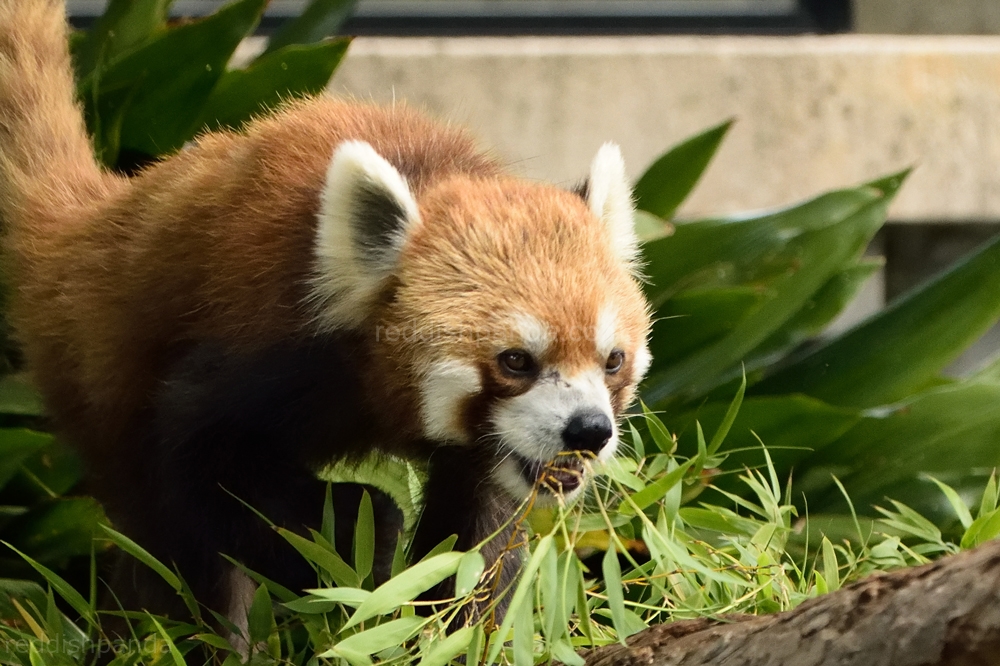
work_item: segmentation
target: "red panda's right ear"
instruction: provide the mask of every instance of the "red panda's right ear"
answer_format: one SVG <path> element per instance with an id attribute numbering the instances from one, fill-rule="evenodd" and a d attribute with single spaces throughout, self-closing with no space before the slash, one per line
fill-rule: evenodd
<path id="1" fill-rule="evenodd" d="M 321 326 L 326 329 L 348 328 L 365 320 L 386 281 L 395 269 L 399 254 L 408 235 L 420 221 L 417 204 L 403 176 L 368 143 L 360 141 L 348 141 L 337 147 L 329 166 L 321 201 L 314 251 L 316 261 L 312 295 L 318 307 Z"/>

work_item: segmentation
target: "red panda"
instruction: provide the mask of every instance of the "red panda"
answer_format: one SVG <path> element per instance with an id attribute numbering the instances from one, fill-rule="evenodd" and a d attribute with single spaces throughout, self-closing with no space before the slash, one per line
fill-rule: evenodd
<path id="1" fill-rule="evenodd" d="M 501 529 L 540 480 L 569 498 L 580 491 L 582 465 L 559 454 L 578 451 L 604 459 L 614 454 L 619 438 L 618 421 L 648 366 L 648 309 L 638 284 L 632 200 L 619 149 L 608 143 L 598 151 L 582 193 L 517 179 L 463 132 L 401 104 L 385 107 L 321 97 L 298 101 L 235 132 L 203 133 L 187 148 L 129 178 L 107 172 L 96 163 L 74 95 L 62 2 L 55 0 L 0 0 L 0 210 L 12 325 L 58 432 L 81 451 L 89 465 L 92 487 L 120 528 L 165 561 L 174 562 L 199 598 L 223 610 L 234 593 L 221 552 L 284 584 L 307 588 L 316 581 L 297 555 L 236 497 L 290 530 L 318 527 L 325 485 L 314 478 L 316 466 L 379 451 L 427 463 L 425 505 L 411 548 L 419 558 L 451 534 L 463 550 Z M 483 551 L 494 561 L 501 557 L 512 526 Z M 136 604 L 157 604 L 139 589 Z"/>

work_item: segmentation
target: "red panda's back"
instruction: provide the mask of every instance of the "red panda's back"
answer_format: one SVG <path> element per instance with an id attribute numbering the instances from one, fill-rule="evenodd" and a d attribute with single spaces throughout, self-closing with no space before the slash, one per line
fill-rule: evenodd
<path id="1" fill-rule="evenodd" d="M 433 121 L 404 105 L 385 108 L 324 99 L 300 102 L 249 126 L 243 133 L 212 133 L 201 136 L 193 146 L 135 176 L 126 195 L 110 203 L 64 240 L 74 246 L 75 261 L 50 275 L 53 289 L 63 293 L 72 316 L 59 316 L 62 335 L 43 344 L 62 353 L 37 353 L 33 363 L 43 387 L 63 386 L 70 380 L 86 395 L 86 423 L 73 411 L 63 419 L 71 430 L 101 430 L 90 446 L 113 447 L 127 421 L 147 402 L 167 364 L 190 345 L 207 339 L 247 352 L 284 339 L 307 335 L 313 314 L 307 302 L 317 212 L 327 167 L 336 145 L 351 138 L 367 141 L 399 169 L 417 195 L 435 180 L 456 172 L 487 176 L 500 171 L 496 162 L 479 151 L 467 134 Z"/>

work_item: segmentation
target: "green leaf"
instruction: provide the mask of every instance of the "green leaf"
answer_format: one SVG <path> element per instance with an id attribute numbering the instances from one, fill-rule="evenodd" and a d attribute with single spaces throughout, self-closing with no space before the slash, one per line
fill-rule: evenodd
<path id="1" fill-rule="evenodd" d="M 1000 355 L 998 355 L 985 364 L 985 365 L 967 377 L 972 380 L 985 381 L 1000 382 Z"/>
<path id="2" fill-rule="evenodd" d="M 226 652 L 235 652 L 235 650 L 231 644 L 226 639 L 214 634 L 202 633 L 204 634 L 197 634 L 191 637 L 193 639 L 199 641 L 219 650 Z"/>
<path id="3" fill-rule="evenodd" d="M 311 590 L 312 595 L 283 603 L 284 606 L 296 612 L 306 614 L 320 614 L 329 612 L 341 606 L 358 607 L 372 593 L 362 589 L 337 587 L 337 588 Z"/>
<path id="4" fill-rule="evenodd" d="M 510 610 L 514 613 L 512 646 L 513 666 L 533 666 L 534 662 L 533 648 L 534 642 L 534 612 L 531 596 L 525 596 L 519 607 L 512 606 Z"/>
<path id="5" fill-rule="evenodd" d="M 824 536 L 822 540 L 822 550 L 823 566 L 822 564 L 823 577 L 828 591 L 837 591 L 840 587 L 840 583 L 839 566 L 836 554 L 832 544 L 828 538 Z"/>
<path id="6" fill-rule="evenodd" d="M 360 587 L 360 579 L 357 573 L 336 553 L 331 549 L 300 536 L 283 528 L 279 528 L 278 532 L 284 538 L 304 557 L 319 566 L 331 576 L 338 586 L 349 587 Z"/>
<path id="7" fill-rule="evenodd" d="M 565 634 L 568 617 L 563 616 L 561 600 L 563 596 L 561 592 L 558 564 L 558 555 L 555 549 L 550 549 L 540 564 L 537 586 L 541 593 L 542 612 L 543 616 L 542 630 L 546 638 L 550 643 Z M 532 625 L 527 633 L 532 637 L 528 642 L 529 647 L 533 642 L 534 629 L 532 620 Z M 526 611 L 528 615 L 533 615 L 533 609 L 529 606 Z M 515 622 L 515 635 L 519 632 Z"/>
<path id="8" fill-rule="evenodd" d="M 186 666 L 186 662 L 177 647 L 174 641 L 169 634 L 160 623 L 153 615 L 147 614 L 148 618 L 154 625 L 159 633 L 166 643 L 172 659 L 175 666 Z"/>
<path id="9" fill-rule="evenodd" d="M 648 242 L 642 246 L 648 278 L 647 295 L 657 308 L 673 295 L 685 289 L 761 284 L 788 272 L 795 264 L 796 255 L 787 246 L 787 242 L 807 233 L 823 230 L 842 222 L 869 204 L 881 200 L 877 191 L 864 187 L 831 192 L 794 206 L 749 216 L 694 221 L 678 225 L 672 236 Z"/>
<path id="10" fill-rule="evenodd" d="M 124 551 L 154 571 L 176 591 L 181 591 L 182 583 L 175 573 L 131 539 L 105 525 L 101 525 L 103 530 L 111 541 Z"/>
<path id="11" fill-rule="evenodd" d="M 929 385 L 940 371 L 1000 318 L 1000 242 L 998 238 L 924 285 L 909 293 L 859 326 L 832 340 L 753 387 L 753 394 L 803 392 L 837 405 L 871 407 L 899 400 Z"/>
<path id="12" fill-rule="evenodd" d="M 657 310 L 650 338 L 650 351 L 654 360 L 653 369 L 677 362 L 696 351 L 722 339 L 744 319 L 773 295 L 760 286 L 744 285 L 685 290 L 672 297 Z"/>
<path id="13" fill-rule="evenodd" d="M 371 498 L 367 490 L 363 490 L 358 510 L 358 514 L 354 536 L 354 567 L 358 577 L 363 581 L 371 574 L 374 560 L 375 542 L 375 529 L 373 508 Z"/>
<path id="14" fill-rule="evenodd" d="M 358 588 L 337 587 L 335 588 L 324 588 L 307 590 L 312 594 L 323 599 L 332 601 L 356 608 L 359 606 L 371 596 L 372 592 Z"/>
<path id="15" fill-rule="evenodd" d="M 469 594 L 476 588 L 485 569 L 485 560 L 481 553 L 477 550 L 473 550 L 465 553 L 460 560 L 456 575 L 456 589 L 455 593 L 456 597 L 463 597 Z"/>
<path id="16" fill-rule="evenodd" d="M 255 593 L 247 616 L 248 630 L 251 644 L 266 642 L 274 629 L 275 625 L 271 597 L 265 585 L 259 585 Z"/>
<path id="17" fill-rule="evenodd" d="M 90 133 L 96 156 L 100 162 L 109 168 L 113 168 L 118 162 L 121 151 L 121 131 L 125 118 L 129 111 L 133 97 L 141 89 L 141 81 L 136 83 L 105 91 L 100 91 L 95 88 L 90 91 L 89 104 L 85 110 L 88 131 Z"/>
<path id="18" fill-rule="evenodd" d="M 614 543 L 612 541 L 602 560 L 602 570 L 607 598 L 608 609 L 620 643 L 624 645 L 626 639 L 630 634 L 627 621 L 625 616 L 624 593 L 621 576 L 621 569 Z"/>
<path id="19" fill-rule="evenodd" d="M 899 499 L 926 516 L 932 510 L 927 501 L 937 502 L 941 498 L 935 493 L 927 493 L 926 486 L 918 477 L 923 472 L 941 478 L 952 472 L 963 474 L 978 468 L 988 470 L 1000 465 L 1000 449 L 995 445 L 1000 439 L 1000 385 L 986 382 L 964 382 L 933 389 L 914 396 L 890 409 L 869 410 L 853 428 L 806 463 L 799 466 L 800 479 L 805 467 L 837 469 L 846 491 L 857 506 L 863 509 L 887 496 Z M 812 494 L 810 502 L 811 509 L 823 511 L 827 506 L 841 503 L 840 494 L 832 489 L 826 495 Z"/>
<path id="20" fill-rule="evenodd" d="M 428 590 L 456 572 L 463 555 L 457 552 L 447 552 L 419 562 L 380 586 L 359 607 L 343 628 L 347 629 L 375 616 L 383 614 L 405 605 L 414 599 L 421 593 Z"/>
<path id="21" fill-rule="evenodd" d="M 742 402 L 729 430 L 721 450 L 727 452 L 726 469 L 754 468 L 764 463 L 758 439 L 766 443 L 778 475 L 784 477 L 795 467 L 797 476 L 801 480 L 800 464 L 817 452 L 825 449 L 859 422 L 861 415 L 858 411 L 835 407 L 801 395 L 748 398 Z M 731 406 L 721 402 L 712 402 L 699 408 L 666 418 L 668 427 L 678 435 L 678 450 L 683 455 L 695 455 L 697 450 L 696 423 L 701 423 L 706 429 L 719 428 Z M 738 481 L 731 475 L 713 479 L 713 483 L 732 492 L 739 492 Z"/>
<path id="22" fill-rule="evenodd" d="M 350 43 L 348 38 L 308 46 L 292 45 L 257 59 L 247 69 L 227 71 L 218 82 L 205 103 L 198 125 L 210 128 L 236 128 L 255 116 L 277 107 L 281 102 L 290 98 L 319 93 L 326 87 L 333 73 L 345 54 Z"/>
<path id="23" fill-rule="evenodd" d="M 1000 510 L 994 510 L 994 511 L 978 517 L 972 524 L 963 536 L 961 543 L 961 548 L 967 550 L 1000 536 Z"/>
<path id="24" fill-rule="evenodd" d="M 553 536 L 549 534 L 542 537 L 522 571 L 521 576 L 510 602 L 510 608 L 520 608 L 527 598 L 530 604 L 530 598 L 534 596 L 535 576 L 548 552 L 553 546 Z M 490 664 L 495 662 L 502 648 L 514 621 L 516 613 L 507 613 L 498 631 L 494 633 L 487 655 L 485 663 Z"/>
<path id="25" fill-rule="evenodd" d="M 464 627 L 442 639 L 431 641 L 425 644 L 420 662 L 420 666 L 446 666 L 467 650 L 474 637 L 475 628 L 471 627 Z"/>
<path id="26" fill-rule="evenodd" d="M 809 338 L 819 334 L 848 305 L 868 279 L 884 266 L 884 261 L 881 257 L 863 259 L 835 275 L 806 302 L 800 311 L 752 352 L 745 362 L 748 368 L 756 369 L 776 360 Z"/>
<path id="27" fill-rule="evenodd" d="M 670 219 L 683 201 L 695 186 L 734 121 L 729 120 L 687 140 L 671 149 L 655 161 L 639 179 L 634 188 L 634 192 L 637 208 L 654 214 L 665 219 Z"/>
<path id="28" fill-rule="evenodd" d="M 743 359 L 803 308 L 811 296 L 858 255 L 884 220 L 888 198 L 877 197 L 871 189 L 859 189 L 828 196 L 774 216 L 759 230 L 780 239 L 781 229 L 775 218 L 786 217 L 785 224 L 794 218 L 796 230 L 780 246 L 780 251 L 795 258 L 790 267 L 768 280 L 770 297 L 745 317 L 722 339 L 652 374 L 643 393 L 643 399 L 652 404 L 658 404 L 674 396 L 695 396 L 703 394 L 729 378 L 725 375 Z M 744 233 L 737 235 L 745 245 L 751 242 L 754 228 L 732 223 L 731 227 L 740 227 Z M 805 215 L 830 216 L 829 224 L 820 226 L 805 219 Z M 682 225 L 668 242 L 681 238 L 686 225 Z M 807 230 L 809 223 L 820 227 L 814 230 Z M 710 243 L 701 247 L 716 247 Z"/>
<path id="29" fill-rule="evenodd" d="M 623 503 L 620 508 L 620 512 L 627 515 L 633 514 L 638 509 L 643 510 L 662 498 L 681 482 L 684 476 L 695 461 L 692 459 L 687 461 L 650 484 L 643 489 L 631 495 L 631 502 Z"/>
<path id="30" fill-rule="evenodd" d="M 40 397 L 25 375 L 8 375 L 0 378 L 0 413 L 23 416 L 41 416 L 45 414 L 44 406 Z"/>
<path id="31" fill-rule="evenodd" d="M 973 523 L 973 519 L 969 509 L 956 491 L 952 488 L 930 475 L 924 475 L 923 478 L 931 481 L 944 493 L 949 503 L 955 512 L 961 523 L 964 529 L 968 529 Z"/>
<path id="32" fill-rule="evenodd" d="M 105 519 L 101 506 L 93 498 L 61 498 L 43 502 L 32 507 L 24 514 L 5 526 L 4 537 L 13 544 L 42 563 L 61 563 L 70 557 L 90 555 L 91 542 L 100 525 Z"/>
<path id="33" fill-rule="evenodd" d="M 337 33 L 341 26 L 353 12 L 355 0 L 313 0 L 297 17 L 286 22 L 270 39 L 265 54 L 269 54 L 293 44 L 311 44 Z"/>
<path id="34" fill-rule="evenodd" d="M 575 651 L 570 643 L 566 639 L 555 642 L 550 648 L 552 655 L 559 663 L 566 664 L 566 666 L 586 666 L 586 660 Z"/>
<path id="35" fill-rule="evenodd" d="M 737 392 L 729 406 L 720 424 L 706 450 L 707 455 L 712 456 L 718 451 L 728 434 L 739 412 L 744 399 L 747 384 L 745 375 Z"/>
<path id="36" fill-rule="evenodd" d="M 74 48 L 74 62 L 77 78 L 81 79 L 92 73 L 99 64 L 110 62 L 142 44 L 155 34 L 165 29 L 168 10 L 172 0 L 110 0 L 104 12 Z"/>
<path id="37" fill-rule="evenodd" d="M 636 235 L 641 242 L 651 241 L 671 235 L 674 228 L 671 223 L 657 216 L 642 210 L 635 210 L 633 214 L 634 218 L 634 230 Z"/>
<path id="38" fill-rule="evenodd" d="M 83 597 L 80 593 L 75 590 L 70 584 L 52 570 L 36 561 L 6 542 L 0 542 L 15 552 L 43 577 L 52 587 L 80 616 L 86 620 L 88 624 L 95 625 L 96 621 L 94 610 Z"/>
<path id="39" fill-rule="evenodd" d="M 483 651 L 486 641 L 485 632 L 482 624 L 476 624 L 473 628 L 473 634 L 466 652 L 465 659 L 465 664 L 480 664 L 483 655 Z"/>
<path id="40" fill-rule="evenodd" d="M 990 475 L 988 482 L 982 496 L 979 509 L 976 517 L 981 516 L 996 509 L 998 500 L 998 488 L 995 468 Z"/>
<path id="41" fill-rule="evenodd" d="M 121 124 L 121 147 L 152 155 L 160 155 L 180 148 L 193 134 L 205 103 L 236 47 L 256 26 L 267 0 L 240 0 L 224 7 L 211 16 L 165 31 L 137 50 L 130 52 L 110 63 L 104 71 L 96 71 L 80 83 L 82 98 L 93 107 L 93 98 L 132 87 L 130 107 Z"/>
<path id="42" fill-rule="evenodd" d="M 221 556 L 250 579 L 259 584 L 266 585 L 271 594 L 283 602 L 289 602 L 300 597 L 299 595 L 262 575 L 249 569 L 245 565 L 226 554 L 222 552 Z"/>
<path id="43" fill-rule="evenodd" d="M 650 435 L 661 452 L 665 454 L 672 454 L 676 446 L 674 439 L 664 425 L 661 419 L 642 402 L 640 401 L 647 428 Z"/>
<path id="44" fill-rule="evenodd" d="M 62 441 L 57 440 L 25 460 L 18 476 L 21 480 L 20 487 L 30 485 L 39 499 L 46 499 L 65 494 L 77 486 L 84 476 L 84 465 L 77 452 Z"/>
<path id="45" fill-rule="evenodd" d="M 20 616 L 12 602 L 15 598 L 23 607 L 30 604 L 37 608 L 43 608 L 46 604 L 46 593 L 38 584 L 32 581 L 0 578 L 0 619 L 14 619 Z"/>
<path id="46" fill-rule="evenodd" d="M 44 450 L 52 444 L 53 438 L 50 434 L 37 432 L 25 429 L 0 429 L 0 488 L 7 484 L 31 456 Z"/>
<path id="47" fill-rule="evenodd" d="M 582 565 L 578 565 L 575 569 L 576 585 L 576 600 L 575 607 L 577 616 L 579 620 L 579 625 L 580 631 L 590 644 L 594 644 L 594 637 L 593 622 L 591 618 L 589 606 L 587 602 L 587 586 L 582 569 Z"/>
<path id="48" fill-rule="evenodd" d="M 370 655 L 385 649 L 398 646 L 416 635 L 429 620 L 425 618 L 412 616 L 397 619 L 351 635 L 335 644 L 332 649 L 318 656 L 322 658 L 357 654 Z"/>

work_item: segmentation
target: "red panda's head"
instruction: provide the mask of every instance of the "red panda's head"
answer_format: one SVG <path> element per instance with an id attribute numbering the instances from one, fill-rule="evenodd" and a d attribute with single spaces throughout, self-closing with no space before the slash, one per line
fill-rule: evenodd
<path id="1" fill-rule="evenodd" d="M 492 477 L 514 496 L 523 499 L 538 481 L 572 495 L 582 482 L 581 456 L 606 459 L 615 453 L 619 438 L 618 418 L 629 404 L 650 360 L 646 345 L 649 322 L 647 307 L 635 278 L 637 250 L 630 192 L 619 150 L 610 144 L 601 148 L 592 166 L 585 196 L 506 177 L 480 178 L 456 175 L 433 184 L 416 199 L 399 173 L 367 144 L 353 141 L 338 148 L 329 170 L 316 245 L 317 275 L 313 293 L 320 302 L 322 324 L 329 329 L 370 327 L 377 353 L 390 357 L 417 396 L 423 437 L 443 444 L 483 447 L 495 456 Z"/>

